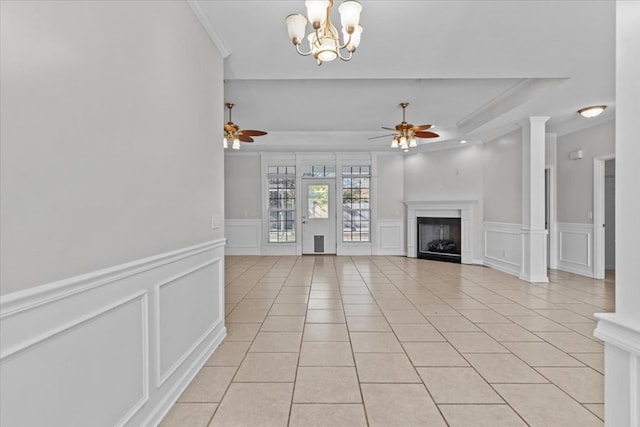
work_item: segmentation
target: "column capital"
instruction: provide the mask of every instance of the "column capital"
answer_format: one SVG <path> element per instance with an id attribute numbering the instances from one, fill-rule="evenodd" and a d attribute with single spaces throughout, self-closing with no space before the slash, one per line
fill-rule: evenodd
<path id="1" fill-rule="evenodd" d="M 550 116 L 531 116 L 528 118 L 530 123 L 544 123 L 550 119 Z"/>

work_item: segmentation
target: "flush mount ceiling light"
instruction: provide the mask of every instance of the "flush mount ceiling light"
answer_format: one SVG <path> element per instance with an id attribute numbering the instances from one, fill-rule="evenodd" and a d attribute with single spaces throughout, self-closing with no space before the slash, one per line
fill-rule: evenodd
<path id="1" fill-rule="evenodd" d="M 591 118 L 595 117 L 599 115 L 605 110 L 606 106 L 607 105 L 599 105 L 595 106 L 591 106 L 579 109 L 577 112 L 581 115 L 586 118 Z"/>
<path id="2" fill-rule="evenodd" d="M 293 14 L 286 17 L 286 23 L 289 37 L 299 54 L 304 56 L 313 55 L 318 65 L 340 58 L 345 61 L 349 61 L 360 42 L 362 28 L 359 24 L 359 19 L 362 6 L 357 1 L 349 0 L 342 3 L 338 9 L 341 17 L 343 44 L 341 44 L 337 30 L 330 20 L 331 9 L 333 5 L 333 0 L 306 0 L 305 4 L 307 11 L 308 20 L 311 24 L 312 32 L 306 36 L 310 47 L 308 52 L 301 51 L 300 46 L 305 37 L 307 18 L 300 14 Z M 340 52 L 346 51 L 345 56 Z"/>
<path id="3" fill-rule="evenodd" d="M 252 136 L 259 136 L 266 135 L 267 132 L 256 130 L 241 130 L 238 125 L 234 124 L 232 121 L 232 109 L 235 105 L 232 103 L 225 103 L 225 105 L 229 111 L 229 121 L 224 124 L 224 131 L 223 146 L 226 150 L 231 142 L 231 149 L 240 149 L 240 142 L 250 143 L 254 142 Z"/>

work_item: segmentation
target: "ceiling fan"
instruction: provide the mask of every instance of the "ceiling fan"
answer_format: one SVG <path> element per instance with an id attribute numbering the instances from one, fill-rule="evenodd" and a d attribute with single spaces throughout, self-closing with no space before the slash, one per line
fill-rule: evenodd
<path id="1" fill-rule="evenodd" d="M 240 142 L 252 143 L 255 140 L 251 137 L 266 135 L 268 132 L 257 130 L 241 130 L 238 125 L 234 124 L 232 121 L 232 109 L 235 105 L 232 103 L 225 103 L 225 105 L 229 111 L 229 121 L 224 124 L 224 135 L 223 144 L 225 149 L 232 143 L 231 149 L 240 149 Z"/>
<path id="2" fill-rule="evenodd" d="M 405 116 L 406 108 L 410 103 L 404 102 L 399 104 L 403 110 L 402 122 L 396 125 L 395 128 L 385 127 L 382 129 L 394 131 L 397 133 L 370 138 L 371 139 L 393 136 L 391 147 L 394 148 L 400 148 L 407 152 L 410 147 L 416 147 L 417 143 L 416 138 L 436 138 L 440 136 L 436 133 L 427 130 L 433 127 L 431 124 L 419 125 L 414 126 L 413 124 L 407 122 Z"/>

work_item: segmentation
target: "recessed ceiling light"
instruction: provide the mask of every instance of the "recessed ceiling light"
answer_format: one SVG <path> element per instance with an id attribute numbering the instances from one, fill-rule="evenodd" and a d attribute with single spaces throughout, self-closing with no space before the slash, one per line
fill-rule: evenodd
<path id="1" fill-rule="evenodd" d="M 467 140 L 460 140 L 459 142 L 462 144 L 466 144 L 467 142 Z"/>
<path id="2" fill-rule="evenodd" d="M 606 106 L 607 105 L 599 105 L 595 106 L 591 106 L 579 109 L 577 112 L 581 115 L 586 118 L 591 118 L 595 117 L 599 115 L 605 110 Z"/>

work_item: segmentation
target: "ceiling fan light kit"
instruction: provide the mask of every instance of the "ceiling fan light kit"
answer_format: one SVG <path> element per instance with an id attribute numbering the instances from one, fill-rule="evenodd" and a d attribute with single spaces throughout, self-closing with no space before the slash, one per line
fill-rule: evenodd
<path id="1" fill-rule="evenodd" d="M 229 111 L 229 121 L 224 124 L 223 129 L 224 134 L 223 139 L 223 148 L 225 149 L 229 148 L 229 143 L 231 143 L 231 149 L 240 149 L 240 142 L 245 142 L 250 143 L 254 142 L 252 137 L 266 135 L 268 132 L 256 130 L 243 130 L 237 125 L 232 122 L 232 109 L 235 105 L 232 103 L 225 103 L 225 105 Z"/>
<path id="2" fill-rule="evenodd" d="M 404 102 L 399 104 L 403 110 L 402 122 L 393 128 L 383 126 L 382 128 L 388 130 L 396 131 L 396 134 L 382 136 L 370 138 L 368 139 L 374 139 L 383 137 L 392 136 L 390 148 L 399 148 L 406 152 L 411 148 L 417 147 L 417 138 L 436 138 L 440 136 L 438 134 L 427 130 L 433 127 L 431 124 L 419 125 L 415 126 L 407 122 L 405 117 L 406 109 L 409 103 Z"/>
<path id="3" fill-rule="evenodd" d="M 293 14 L 286 17 L 286 23 L 289 37 L 299 54 L 303 56 L 313 55 L 318 65 L 322 65 L 323 62 L 329 62 L 338 58 L 348 62 L 352 57 L 354 52 L 359 45 L 363 29 L 359 24 L 360 14 L 362 7 L 359 2 L 352 0 L 344 1 L 338 8 L 341 19 L 343 41 L 341 45 L 339 34 L 330 19 L 333 0 L 306 0 L 307 18 L 300 14 Z M 303 52 L 300 47 L 305 36 L 307 21 L 311 24 L 312 30 L 306 37 L 309 43 L 309 52 Z M 342 51 L 347 51 L 343 56 Z"/>
<path id="4" fill-rule="evenodd" d="M 591 106 L 582 108 L 577 111 L 580 115 L 586 118 L 591 118 L 595 117 L 599 115 L 606 109 L 606 105 L 597 105 L 595 106 Z"/>

